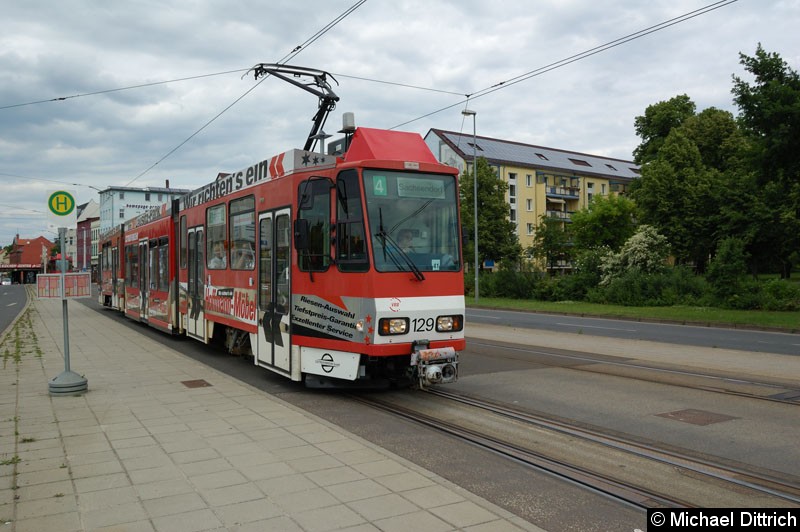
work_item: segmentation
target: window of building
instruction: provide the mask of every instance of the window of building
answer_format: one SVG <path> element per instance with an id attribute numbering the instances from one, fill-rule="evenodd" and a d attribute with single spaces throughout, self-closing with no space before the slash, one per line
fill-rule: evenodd
<path id="1" fill-rule="evenodd" d="M 470 142 L 466 143 L 471 147 L 476 149 L 478 151 L 485 151 L 478 145 Z"/>
<path id="2" fill-rule="evenodd" d="M 246 270 L 254 270 L 256 258 L 255 247 L 255 205 L 254 196 L 248 196 L 230 202 L 230 235 L 229 240 L 231 247 L 231 269 Z"/>
<path id="3" fill-rule="evenodd" d="M 533 208 L 532 199 L 526 199 L 526 210 L 529 212 L 533 211 Z"/>
<path id="4" fill-rule="evenodd" d="M 206 251 L 207 261 L 207 267 L 210 269 L 225 269 L 227 266 L 227 257 L 228 253 L 226 237 L 226 205 L 222 204 L 207 209 L 206 214 L 206 239 L 207 247 Z"/>
<path id="5" fill-rule="evenodd" d="M 528 187 L 528 188 L 532 187 L 532 176 L 531 174 L 527 174 L 526 177 L 526 187 Z"/>
<path id="6" fill-rule="evenodd" d="M 119 194 L 119 198 L 120 200 L 124 199 L 125 195 L 125 192 L 120 192 Z"/>
<path id="7" fill-rule="evenodd" d="M 591 164 L 584 160 L 569 158 L 569 159 L 572 163 L 576 165 L 581 166 L 591 167 Z"/>
<path id="8" fill-rule="evenodd" d="M 611 169 L 609 170 L 617 171 L 617 169 L 613 166 L 610 164 L 606 164 L 607 168 Z"/>
<path id="9" fill-rule="evenodd" d="M 509 186 L 509 203 L 511 204 L 515 204 L 516 200 L 516 185 L 512 184 L 510 185 Z"/>
<path id="10" fill-rule="evenodd" d="M 149 202 L 151 197 L 151 194 L 148 192 L 146 192 L 145 195 L 145 201 Z"/>
<path id="11" fill-rule="evenodd" d="M 125 217 L 124 209 L 122 208 L 120 208 L 119 213 L 119 217 L 120 219 L 124 219 Z"/>
<path id="12" fill-rule="evenodd" d="M 545 155 L 540 153 L 536 153 L 537 157 L 542 160 L 548 161 L 549 160 Z"/>
<path id="13" fill-rule="evenodd" d="M 527 235 L 529 235 L 529 236 L 534 234 L 535 227 L 533 223 L 527 223 Z"/>
<path id="14" fill-rule="evenodd" d="M 601 184 L 601 193 L 602 195 L 606 195 L 606 184 Z"/>

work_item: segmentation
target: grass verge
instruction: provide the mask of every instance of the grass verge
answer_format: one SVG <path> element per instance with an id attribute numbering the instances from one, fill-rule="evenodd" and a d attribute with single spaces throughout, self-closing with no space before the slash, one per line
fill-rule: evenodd
<path id="1" fill-rule="evenodd" d="M 661 321 L 676 323 L 776 330 L 787 332 L 800 332 L 800 313 L 794 312 L 728 310 L 709 307 L 674 306 L 670 307 L 631 307 L 580 302 L 552 302 L 491 298 L 480 298 L 477 302 L 471 297 L 466 297 L 466 305 L 471 308 L 487 308 L 585 316 L 617 318 L 647 321 Z"/>

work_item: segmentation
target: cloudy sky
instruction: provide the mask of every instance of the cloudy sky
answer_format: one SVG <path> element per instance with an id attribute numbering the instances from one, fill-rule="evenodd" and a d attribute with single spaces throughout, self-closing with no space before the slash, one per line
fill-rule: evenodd
<path id="1" fill-rule="evenodd" d="M 246 72 L 252 65 L 290 59 L 290 64 L 329 71 L 340 82 L 333 87 L 341 99 L 325 129 L 332 134 L 340 129 L 342 112 L 353 111 L 358 125 L 426 133 L 430 127 L 472 133 L 472 124 L 459 113 L 466 105 L 475 110 L 478 135 L 627 159 L 638 143 L 632 124 L 648 105 L 685 93 L 702 109 L 713 106 L 736 112 L 731 99 L 732 74 L 743 75 L 738 53 L 753 55 L 759 41 L 768 52 L 777 52 L 795 70 L 800 69 L 800 0 L 744 0 L 716 3 L 711 0 L 493 0 L 269 0 L 191 0 L 181 1 L 30 0 L 4 2 L 0 30 L 0 245 L 8 245 L 16 234 L 54 238 L 45 216 L 47 192 L 71 182 L 80 202 L 98 198 L 96 190 L 112 186 L 164 186 L 193 189 L 213 180 L 218 172 L 233 171 L 270 156 L 303 145 L 317 105 L 315 97 L 272 77 L 259 84 Z M 697 16 L 565 65 L 511 84 L 521 76 L 695 11 Z"/>

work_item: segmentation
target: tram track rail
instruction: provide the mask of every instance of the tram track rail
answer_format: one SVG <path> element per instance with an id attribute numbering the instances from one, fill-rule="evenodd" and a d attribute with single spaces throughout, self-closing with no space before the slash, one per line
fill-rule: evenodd
<path id="1" fill-rule="evenodd" d="M 441 389 L 430 389 L 420 394 L 424 400 L 405 400 L 400 396 L 356 396 L 355 400 L 503 456 L 525 466 L 539 470 L 637 508 L 674 508 L 719 506 L 722 500 L 736 506 L 800 506 L 800 483 L 763 472 L 750 471 L 743 467 L 716 462 L 614 435 L 478 398 Z M 535 443 L 544 439 L 563 440 L 599 457 L 609 453 L 614 458 L 598 459 L 597 464 L 556 452 Z M 510 438 L 500 430 L 494 430 L 503 423 L 498 418 L 537 434 L 528 438 Z M 614 467 L 605 467 L 606 462 L 628 464 L 628 471 L 620 472 Z M 443 416 L 440 412 L 449 410 L 444 404 L 457 405 L 461 412 Z M 642 475 L 641 481 L 637 481 L 635 470 L 655 471 L 653 476 Z M 435 407 L 426 412 L 424 405 L 433 397 L 437 398 Z M 494 417 L 495 421 L 482 422 L 483 416 Z"/>
<path id="2" fill-rule="evenodd" d="M 546 348 L 533 348 L 496 342 L 490 343 L 477 340 L 470 340 L 470 348 L 491 348 L 493 357 L 515 360 L 527 360 L 526 356 L 536 356 L 538 364 L 595 374 L 599 373 L 651 382 L 663 383 L 684 388 L 795 406 L 800 406 L 800 388 L 789 382 L 773 382 L 731 375 L 721 375 L 675 367 L 660 366 L 631 361 L 621 358 L 613 360 L 609 357 L 598 357 L 589 353 L 563 352 Z M 541 358 L 556 360 L 552 364 Z M 520 354 L 504 354 L 503 352 Z"/>

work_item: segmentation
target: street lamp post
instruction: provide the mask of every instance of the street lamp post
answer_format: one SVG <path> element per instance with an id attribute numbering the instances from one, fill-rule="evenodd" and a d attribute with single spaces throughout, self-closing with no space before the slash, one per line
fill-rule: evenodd
<path id="1" fill-rule="evenodd" d="M 87 255 L 88 255 L 87 250 L 86 244 L 87 242 L 87 238 L 86 236 L 87 232 L 86 227 L 83 227 L 83 267 L 82 271 L 86 271 Z"/>
<path id="2" fill-rule="evenodd" d="M 478 239 L 478 187 L 477 164 L 476 120 L 476 112 L 468 109 L 464 109 L 461 115 L 468 116 L 472 116 L 473 122 L 473 179 L 474 235 L 474 276 L 475 300 L 479 300 L 479 262 Z"/>

